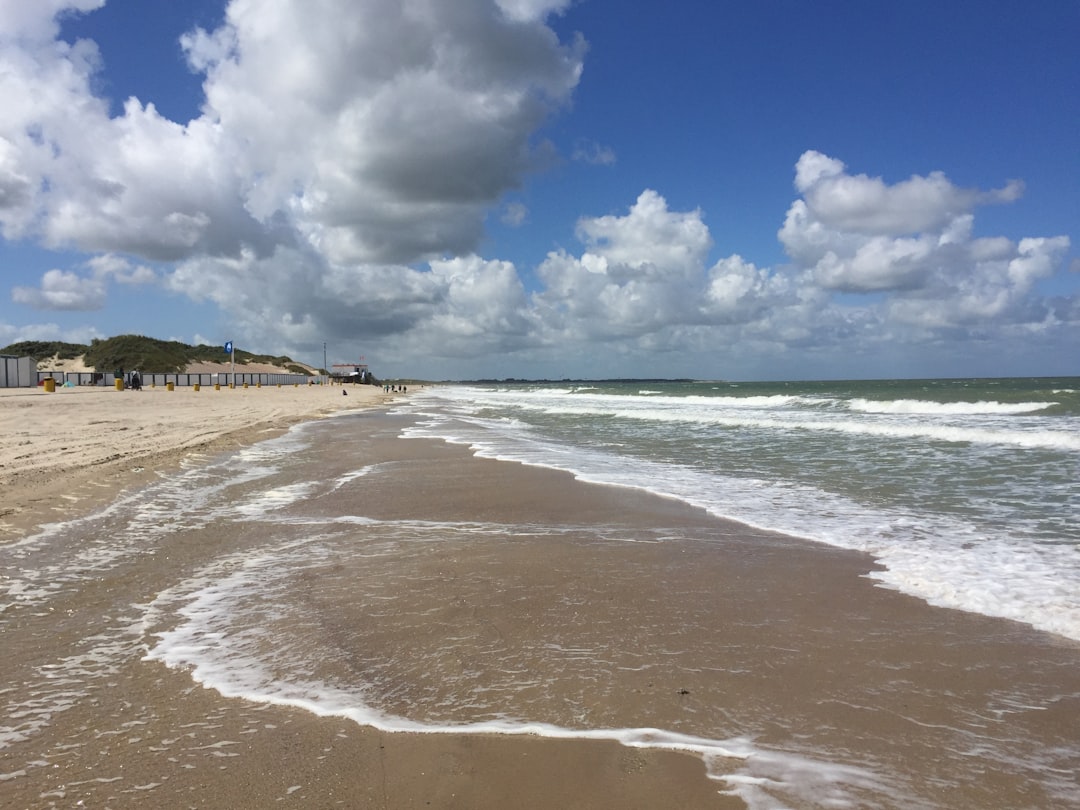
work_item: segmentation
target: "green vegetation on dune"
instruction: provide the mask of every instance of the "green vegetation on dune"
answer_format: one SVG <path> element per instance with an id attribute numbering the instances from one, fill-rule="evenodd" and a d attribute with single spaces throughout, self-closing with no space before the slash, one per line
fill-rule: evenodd
<path id="1" fill-rule="evenodd" d="M 86 365 L 103 373 L 122 368 L 128 370 L 136 369 L 148 373 L 182 373 L 188 364 L 202 362 L 226 362 L 230 359 L 221 346 L 198 345 L 193 346 L 176 341 L 165 341 L 138 335 L 122 335 L 106 339 L 94 339 L 89 346 L 59 342 L 27 341 L 12 344 L 0 350 L 0 354 L 32 357 L 38 362 L 57 356 L 61 359 L 72 359 L 82 356 Z M 291 373 L 311 375 L 311 371 L 286 356 L 261 355 L 235 349 L 236 364 L 263 363 L 287 369 Z"/>
<path id="2" fill-rule="evenodd" d="M 86 353 L 88 347 L 81 344 L 75 344 L 56 341 L 22 341 L 0 349 L 0 354 L 22 357 L 31 356 L 38 362 L 56 356 L 60 359 L 74 359 Z"/>

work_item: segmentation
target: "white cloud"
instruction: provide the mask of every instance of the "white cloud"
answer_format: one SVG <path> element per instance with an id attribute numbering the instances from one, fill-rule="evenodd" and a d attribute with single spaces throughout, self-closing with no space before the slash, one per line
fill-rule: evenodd
<path id="1" fill-rule="evenodd" d="M 43 275 L 40 288 L 15 287 L 12 292 L 12 297 L 15 302 L 28 305 L 36 309 L 45 310 L 97 310 L 103 306 L 106 298 L 106 285 L 100 276 L 83 277 L 73 272 L 51 269 Z"/>
<path id="2" fill-rule="evenodd" d="M 527 22 L 545 19 L 549 14 L 563 12 L 574 0 L 495 0 L 498 6 L 509 19 L 520 22 Z"/>
<path id="3" fill-rule="evenodd" d="M 35 0 L 31 3 L 24 0 L 0 0 L 0 38 L 17 39 L 28 41 L 48 41 L 53 39 L 58 31 L 57 18 L 63 14 L 88 12 L 102 7 L 107 0 Z"/>
<path id="4" fill-rule="evenodd" d="M 631 271 L 649 276 L 665 275 L 684 276 L 699 269 L 712 245 L 711 236 L 701 217 L 701 210 L 685 213 L 669 212 L 665 199 L 653 190 L 646 190 L 638 198 L 626 217 L 608 216 L 580 219 L 577 228 L 578 235 L 594 254 L 603 258 L 614 266 L 627 268 L 616 272 L 624 274 Z"/>
<path id="5" fill-rule="evenodd" d="M 547 159 L 548 147 L 531 140 L 538 126 L 568 99 L 580 76 L 584 43 L 562 44 L 541 20 L 562 3 L 513 3 L 512 20 L 495 11 L 488 0 L 460 0 L 454 4 L 343 0 L 231 0 L 221 29 L 183 37 L 190 64 L 205 74 L 205 115 L 184 125 L 166 120 L 148 102 L 130 98 L 115 119 L 90 89 L 101 59 L 93 43 L 57 43 L 54 13 L 67 8 L 92 9 L 100 3 L 5 4 L 2 13 L 35 39 L 0 38 L 0 226 L 6 239 L 37 237 L 50 246 L 130 253 L 162 262 L 201 256 L 240 256 L 246 248 L 266 257 L 279 245 L 306 243 L 332 263 L 411 262 L 424 257 L 466 253 L 480 241 L 486 210 Z"/>
<path id="6" fill-rule="evenodd" d="M 127 260 L 111 253 L 90 258 L 79 269 L 89 272 L 81 273 L 69 270 L 52 269 L 43 274 L 39 288 L 17 286 L 12 289 L 12 298 L 15 302 L 27 305 L 39 310 L 91 311 L 100 309 L 105 305 L 110 280 L 127 285 L 151 284 L 158 281 L 157 273 L 143 265 L 133 265 Z"/>
<path id="7" fill-rule="evenodd" d="M 977 203 L 1008 202 L 1017 199 L 1022 192 L 1022 184 L 1013 181 L 1000 190 L 981 192 L 956 187 L 940 172 L 932 172 L 926 176 L 915 176 L 890 186 L 879 177 L 847 174 L 843 162 L 809 150 L 801 156 L 796 167 L 796 189 L 801 192 L 809 218 L 827 227 L 854 233 L 894 236 L 944 230 L 953 220 L 970 212 Z"/>
<path id="8" fill-rule="evenodd" d="M 6 346 L 14 343 L 26 341 L 58 341 L 72 343 L 88 344 L 94 339 L 108 337 L 92 327 L 80 327 L 69 329 L 62 328 L 59 324 L 51 322 L 17 326 L 0 322 L 0 346 Z"/>
<path id="9" fill-rule="evenodd" d="M 232 0 L 224 30 L 185 39 L 193 63 L 205 69 L 208 117 L 234 139 L 244 138 L 245 148 L 237 153 L 246 205 L 262 221 L 278 211 L 286 214 L 298 233 L 332 262 L 409 262 L 425 256 L 466 252 L 479 242 L 485 211 L 545 157 L 529 140 L 548 114 L 567 100 L 580 75 L 583 44 L 562 45 L 541 21 L 507 23 L 481 0 L 450 4 L 323 1 L 314 10 L 309 3 Z"/>
<path id="10" fill-rule="evenodd" d="M 550 254 L 537 271 L 547 288 L 537 299 L 549 316 L 549 323 L 569 334 L 608 340 L 649 334 L 669 324 L 698 319 L 695 286 L 699 288 L 704 276 L 704 262 L 712 241 L 699 211 L 684 213 L 668 211 L 666 200 L 653 190 L 644 191 L 626 215 L 580 219 L 576 231 L 588 250 L 578 259 L 562 251 Z"/>
<path id="11" fill-rule="evenodd" d="M 1011 201 L 1019 195 L 1023 185 L 1014 181 L 992 192 L 956 188 L 942 172 L 916 176 L 892 185 L 866 175 L 850 175 L 841 161 L 809 150 L 797 162 L 795 186 L 804 195 L 791 205 L 778 236 L 796 265 L 810 272 L 816 284 L 829 291 L 862 293 L 895 292 L 884 311 L 901 322 L 942 328 L 994 317 L 1022 317 L 1017 302 L 1030 292 L 1032 279 L 1051 272 L 1051 263 L 1060 262 L 1068 240 L 1022 241 L 1019 247 L 1003 237 L 972 240 L 974 211 L 978 205 Z"/>
<path id="12" fill-rule="evenodd" d="M 1062 264 L 1070 243 L 1066 237 L 1022 239 L 1017 245 L 994 240 L 993 251 L 987 251 L 985 242 L 973 244 L 955 258 L 951 267 L 935 276 L 932 283 L 911 295 L 897 297 L 888 303 L 890 320 L 927 329 L 940 329 L 1044 322 L 1049 304 L 1031 296 L 1035 282 L 1050 275 Z"/>
<path id="13" fill-rule="evenodd" d="M 848 292 L 870 292 L 880 290 L 900 290 L 922 286 L 931 270 L 931 259 L 934 255 L 935 240 L 924 238 L 903 238 L 871 237 L 861 243 L 850 256 L 841 257 L 831 250 L 814 265 L 814 277 L 823 288 Z"/>
<path id="14" fill-rule="evenodd" d="M 768 269 L 757 267 L 737 254 L 718 261 L 709 271 L 705 305 L 710 321 L 722 323 L 751 322 L 770 313 L 787 312 L 797 301 L 793 295 L 795 291 L 790 279 L 782 274 L 771 273 Z"/>
<path id="15" fill-rule="evenodd" d="M 973 214 L 960 214 L 936 232 L 907 237 L 844 231 L 807 220 L 799 233 L 830 247 L 797 254 L 811 258 L 778 268 L 760 267 L 736 254 L 709 263 L 713 240 L 701 210 L 674 211 L 657 191 L 645 190 L 624 214 L 580 218 L 576 229 L 583 251 L 554 250 L 535 270 L 539 288 L 527 295 L 514 265 L 469 254 L 450 259 L 431 259 L 424 268 L 387 264 L 334 264 L 312 248 L 280 248 L 265 258 L 249 252 L 239 259 L 201 258 L 182 263 L 169 281 L 175 289 L 214 300 L 230 314 L 239 331 L 273 352 L 353 339 L 383 358 L 433 364 L 435 377 L 450 363 L 493 362 L 496 355 L 558 368 L 568 352 L 603 344 L 603 363 L 642 369 L 650 356 L 725 355 L 747 364 L 753 357 L 798 351 L 852 358 L 971 331 L 984 341 L 988 326 L 1004 337 L 1013 328 L 1040 330 L 1071 318 L 1069 306 L 1041 301 L 1034 285 L 1058 270 L 1070 245 L 1065 237 L 1024 239 L 1017 243 L 1003 237 L 973 238 Z M 862 304 L 836 293 L 873 292 Z M 797 199 L 791 211 L 807 211 Z"/>
<path id="16" fill-rule="evenodd" d="M 682 342 L 696 340 L 702 330 L 750 322 L 767 311 L 780 311 L 795 303 L 789 278 L 758 268 L 736 255 L 705 267 L 713 241 L 700 211 L 678 212 L 669 210 L 666 200 L 653 190 L 644 191 L 626 215 L 581 219 L 577 231 L 587 250 L 577 258 L 564 251 L 552 252 L 537 271 L 547 287 L 534 298 L 547 328 L 566 339 L 635 340 L 642 346 L 665 345 L 673 350 Z"/>
<path id="17" fill-rule="evenodd" d="M 573 160 L 594 165 L 610 166 L 615 164 L 617 160 L 615 152 L 612 148 L 587 139 L 579 139 L 575 144 L 571 156 Z"/>

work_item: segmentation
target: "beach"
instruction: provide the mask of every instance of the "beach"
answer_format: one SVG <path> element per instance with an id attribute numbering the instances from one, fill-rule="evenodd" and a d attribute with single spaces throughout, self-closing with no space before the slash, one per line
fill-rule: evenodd
<path id="1" fill-rule="evenodd" d="M 0 796 L 5 807 L 361 807 L 562 808 L 1069 807 L 1077 797 L 1080 655 L 1075 641 L 1005 619 L 941 607 L 877 584 L 883 567 L 873 556 L 719 518 L 702 507 L 628 486 L 586 483 L 566 470 L 483 457 L 484 441 L 443 441 L 469 421 L 441 429 L 419 397 L 387 399 L 379 389 L 313 390 L 33 393 L 0 398 L 4 428 L 21 436 L 2 450 L 6 531 L 0 549 L 5 654 L 0 666 L 6 724 L 0 731 Z M 89 434 L 119 438 L 113 450 Z"/>
<path id="2" fill-rule="evenodd" d="M 0 515 L 0 540 L 110 500 L 119 489 L 173 467 L 193 453 L 211 453 L 255 442 L 302 420 L 316 418 L 346 409 L 386 402 L 393 396 L 374 386 L 268 386 L 215 390 L 211 387 L 145 388 L 140 391 L 88 386 L 65 388 L 47 394 L 41 387 L 0 389 L 0 489 L 4 494 Z"/>
<path id="3" fill-rule="evenodd" d="M 719 797 L 700 760 L 682 753 L 633 749 L 611 742 L 463 734 L 386 733 L 343 718 L 326 718 L 302 709 L 227 698 L 194 682 L 188 672 L 141 660 L 145 652 L 122 617 L 134 602 L 151 599 L 184 570 L 219 552 L 181 542 L 147 557 L 133 551 L 117 564 L 80 577 L 71 593 L 50 593 L 41 612 L 34 594 L 10 589 L 1 601 L 4 644 L 0 694 L 7 710 L 0 738 L 0 805 L 13 808 L 77 807 L 260 808 L 271 806 L 404 808 L 421 807 L 741 807 L 740 801 Z M 378 407 L 395 398 L 372 386 L 326 388 L 118 392 L 110 389 L 8 390 L 0 392 L 2 524 L 1 549 L 18 558 L 13 548 L 48 524 L 70 521 L 108 507 L 117 498 L 207 459 L 283 433 L 290 425 L 358 407 Z M 42 559 L 55 553 L 60 569 L 78 565 L 76 545 L 40 551 Z M 90 535 L 111 523 L 108 517 L 73 531 L 75 537 Z M 11 585 L 16 574 L 7 566 L 4 585 Z M 108 635 L 107 650 L 92 647 Z"/>

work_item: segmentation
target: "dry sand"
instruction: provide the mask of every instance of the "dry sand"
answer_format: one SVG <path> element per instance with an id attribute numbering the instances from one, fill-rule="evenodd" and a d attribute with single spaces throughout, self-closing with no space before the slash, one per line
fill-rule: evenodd
<path id="1" fill-rule="evenodd" d="M 127 392 L 103 387 L 58 388 L 50 394 L 39 388 L 0 389 L 0 543 L 29 529 L 111 500 L 119 490 L 161 470 L 168 469 L 193 452 L 214 452 L 260 440 L 299 421 L 322 417 L 346 409 L 378 405 L 396 397 L 375 386 L 270 386 L 228 389 L 179 387 L 171 392 L 162 387 Z"/>
<path id="2" fill-rule="evenodd" d="M 64 807 L 259 808 L 271 806 L 371 808 L 479 808 L 740 808 L 743 802 L 719 795 L 699 759 L 682 753 L 629 749 L 613 742 L 454 735 L 387 734 L 340 719 L 319 718 L 299 710 L 250 704 L 196 686 L 188 674 L 134 660 L 117 673 L 100 697 L 74 705 L 33 740 L 0 749 L 0 807 Z M 195 454 L 211 454 L 266 438 L 297 422 L 363 406 L 377 406 L 394 397 L 373 386 L 327 387 L 118 391 L 112 389 L 0 390 L 0 545 L 16 541 L 38 526 L 91 511 Z M 6 634 L 0 682 L 12 684 L 30 668 L 70 655 L 100 604 L 115 604 L 118 590 L 135 584 L 106 577 L 78 592 L 48 639 L 16 622 Z M 181 736 L 201 766 L 166 751 Z M 98 741 L 93 747 L 73 747 L 72 740 L 88 736 Z M 172 772 L 162 784 L 159 770 L 167 761 Z M 157 575 L 152 565 L 144 574 L 152 584 Z"/>

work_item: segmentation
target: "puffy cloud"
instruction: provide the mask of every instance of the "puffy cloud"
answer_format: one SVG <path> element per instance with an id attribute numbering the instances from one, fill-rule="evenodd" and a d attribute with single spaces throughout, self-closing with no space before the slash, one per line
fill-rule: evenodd
<path id="1" fill-rule="evenodd" d="M 53 39 L 58 31 L 57 17 L 65 13 L 85 13 L 102 7 L 107 0 L 36 0 L 32 2 L 23 2 L 23 0 L 0 0 L 0 39 L 8 39 L 30 41 L 48 41 Z"/>
<path id="2" fill-rule="evenodd" d="M 545 19 L 549 14 L 564 11 L 573 0 L 496 0 L 497 5 L 508 18 L 515 21 L 526 22 Z"/>
<path id="3" fill-rule="evenodd" d="M 110 280 L 127 285 L 149 284 L 158 281 L 158 276 L 154 271 L 144 265 L 132 265 L 127 259 L 114 255 L 108 254 L 90 258 L 80 269 L 89 270 L 88 274 L 66 270 L 52 269 L 43 274 L 39 288 L 17 286 L 12 289 L 12 299 L 16 302 L 41 310 L 91 311 L 100 309 L 105 305 Z"/>
<path id="4" fill-rule="evenodd" d="M 43 275 L 40 289 L 21 287 L 15 287 L 12 292 L 13 300 L 37 309 L 50 310 L 97 310 L 103 306 L 106 296 L 106 286 L 102 276 L 81 277 L 73 272 L 51 269 Z"/>
<path id="5" fill-rule="evenodd" d="M 1065 237 L 1049 238 L 1024 238 L 1017 244 L 1002 239 L 984 240 L 972 243 L 956 256 L 952 266 L 942 270 L 926 288 L 908 296 L 899 296 L 889 302 L 887 308 L 891 320 L 927 329 L 986 326 L 992 324 L 1040 323 L 1047 317 L 1048 303 L 1031 297 L 1034 284 L 1040 279 L 1049 277 L 1062 263 L 1071 241 Z"/>
<path id="6" fill-rule="evenodd" d="M 795 263 L 812 274 L 813 281 L 825 290 L 852 293 L 895 292 L 885 311 L 903 322 L 940 326 L 970 323 L 973 319 L 1004 316 L 1008 312 L 1019 315 L 1015 304 L 1031 290 L 1031 279 L 1050 272 L 1049 262 L 1060 261 L 1068 240 L 1023 240 L 1019 247 L 1004 238 L 972 240 L 974 211 L 977 205 L 1013 201 L 1023 188 L 1017 181 L 990 192 L 957 188 L 939 171 L 888 185 L 880 178 L 848 174 L 842 162 L 813 150 L 802 154 L 796 166 L 795 187 L 804 195 L 791 205 L 778 236 Z"/>
<path id="7" fill-rule="evenodd" d="M 524 4 L 512 22 L 491 11 L 491 4 L 478 0 L 453 3 L 321 0 L 317 2 L 232 0 L 222 30 L 192 34 L 184 40 L 192 65 L 206 72 L 207 118 L 245 146 L 235 151 L 247 206 L 260 221 L 284 211 L 300 235 L 333 262 L 409 262 L 425 256 L 467 252 L 480 241 L 485 210 L 546 158 L 545 148 L 532 145 L 531 135 L 549 113 L 568 98 L 580 76 L 583 43 L 562 44 L 536 16 L 542 4 Z"/>
<path id="8" fill-rule="evenodd" d="M 976 203 L 1007 202 L 1017 199 L 1023 191 L 1022 184 L 1015 181 L 996 191 L 982 192 L 955 187 L 941 172 L 933 172 L 926 176 L 916 176 L 890 186 L 879 177 L 847 174 L 843 162 L 814 151 L 808 151 L 801 156 L 796 167 L 796 189 L 802 194 L 806 213 L 811 220 L 835 230 L 874 235 L 900 235 L 943 230 L 956 218 L 968 214 Z"/>
<path id="9" fill-rule="evenodd" d="M 880 290 L 899 290 L 921 287 L 931 270 L 931 260 L 935 255 L 936 240 L 924 238 L 902 238 L 872 237 L 860 243 L 851 255 L 842 257 L 830 250 L 815 264 L 815 279 L 827 289 L 851 292 L 868 292 Z"/>
<path id="10" fill-rule="evenodd" d="M 203 256 L 269 255 L 279 246 L 309 245 L 331 263 L 410 262 L 426 257 L 469 252 L 480 241 L 485 211 L 528 172 L 549 160 L 549 146 L 533 143 L 535 129 L 569 97 L 580 75 L 584 43 L 562 44 L 542 19 L 565 4 L 552 2 L 507 2 L 500 14 L 488 0 L 462 0 L 453 4 L 390 0 L 231 0 L 219 30 L 190 32 L 182 41 L 192 67 L 205 75 L 205 114 L 183 125 L 161 117 L 151 103 L 131 98 L 115 119 L 90 89 L 101 60 L 94 43 L 56 41 L 56 14 L 98 8 L 102 2 L 3 3 L 0 13 L 18 35 L 0 37 L 0 226 L 6 239 L 37 237 L 49 245 L 93 251 L 120 251 L 168 262 Z"/>
<path id="11" fill-rule="evenodd" d="M 704 262 L 712 241 L 699 211 L 684 213 L 668 211 L 666 200 L 654 191 L 644 191 L 626 215 L 580 219 L 576 231 L 588 250 L 580 257 L 572 257 L 564 251 L 550 254 L 537 270 L 547 287 L 537 299 L 560 327 L 574 333 L 607 339 L 647 334 L 672 323 L 698 319 L 695 296 L 700 291 Z"/>
<path id="12" fill-rule="evenodd" d="M 669 211 L 665 199 L 655 191 L 646 190 L 639 197 L 626 217 L 608 216 L 580 219 L 577 228 L 578 237 L 589 247 L 591 253 L 611 264 L 613 272 L 624 275 L 683 277 L 694 272 L 700 267 L 712 245 L 711 237 L 699 211 L 682 213 Z"/>
<path id="13" fill-rule="evenodd" d="M 229 314 L 236 331 L 272 351 L 296 351 L 297 347 L 310 349 L 323 341 L 361 342 L 384 357 L 400 353 L 436 357 L 476 356 L 489 351 L 509 351 L 526 346 L 535 327 L 516 268 L 508 262 L 487 261 L 473 255 L 429 262 L 426 269 L 377 264 L 334 266 L 312 251 L 281 248 L 269 258 L 249 253 L 237 259 L 201 258 L 182 263 L 167 281 L 171 288 L 217 304 Z"/>
<path id="14" fill-rule="evenodd" d="M 736 254 L 719 261 L 709 270 L 704 305 L 710 321 L 724 323 L 753 321 L 771 312 L 780 313 L 797 303 L 797 290 L 786 275 L 773 273 L 765 268 L 759 268 Z"/>
<path id="15" fill-rule="evenodd" d="M 431 272 L 442 288 L 439 300 L 430 317 L 420 323 L 419 343 L 440 356 L 469 357 L 479 354 L 519 350 L 536 344 L 538 330 L 533 314 L 529 311 L 524 289 L 515 267 L 509 262 L 484 260 L 474 255 L 431 263 Z"/>
<path id="16" fill-rule="evenodd" d="M 15 326 L 8 324 L 0 323 L 0 347 L 23 341 L 60 341 L 64 342 L 88 344 L 93 340 L 108 337 L 92 327 L 79 327 L 72 329 L 66 329 L 55 323 L 38 323 L 22 326 Z"/>
<path id="17" fill-rule="evenodd" d="M 80 250 L 128 252 L 157 260 L 173 260 L 198 252 L 237 252 L 242 243 L 266 241 L 262 227 L 247 213 L 237 189 L 230 149 L 218 129 L 201 120 L 182 126 L 162 118 L 153 107 L 129 98 L 120 117 L 110 118 L 107 104 L 94 96 L 91 87 L 101 62 L 95 43 L 0 38 L 0 105 L 6 112 L 0 119 L 0 228 L 7 239 L 38 238 L 51 247 L 73 247 Z M 45 12 L 96 8 L 100 3 L 55 3 L 44 4 L 32 21 L 22 23 L 39 36 L 55 35 L 55 22 L 45 25 Z"/>
<path id="18" fill-rule="evenodd" d="M 551 253 L 537 270 L 544 287 L 532 298 L 549 342 L 618 341 L 622 351 L 709 351 L 711 347 L 741 346 L 744 352 L 778 353 L 795 348 L 811 352 L 872 353 L 941 337 L 986 339 L 989 328 L 1003 340 L 1016 329 L 1040 330 L 1071 319 L 1072 307 L 1038 298 L 1035 285 L 1061 268 L 1070 245 L 1067 237 L 1037 238 L 973 237 L 975 207 L 1007 199 L 1015 185 L 998 192 L 957 190 L 942 174 L 910 179 L 894 186 L 860 176 L 851 179 L 841 161 L 811 151 L 796 165 L 796 183 L 808 196 L 820 192 L 815 208 L 804 196 L 792 203 L 780 236 L 793 261 L 787 267 L 762 268 L 735 254 L 707 266 L 712 239 L 700 211 L 674 212 L 657 192 L 645 191 L 625 215 L 581 219 L 576 230 L 586 249 L 577 257 L 564 250 Z M 867 210 L 855 212 L 851 199 L 860 199 Z M 860 303 L 849 294 L 874 293 Z"/>
<path id="19" fill-rule="evenodd" d="M 712 239 L 700 211 L 680 212 L 669 210 L 666 200 L 653 190 L 644 191 L 626 215 L 580 219 L 576 230 L 587 248 L 579 258 L 562 251 L 551 253 L 537 271 L 547 287 L 534 298 L 547 328 L 574 339 L 635 339 L 643 346 L 663 344 L 673 349 L 681 342 L 695 340 L 698 332 L 725 325 L 747 323 L 769 311 L 780 311 L 796 302 L 789 278 L 760 269 L 736 255 L 706 267 Z"/>

